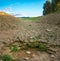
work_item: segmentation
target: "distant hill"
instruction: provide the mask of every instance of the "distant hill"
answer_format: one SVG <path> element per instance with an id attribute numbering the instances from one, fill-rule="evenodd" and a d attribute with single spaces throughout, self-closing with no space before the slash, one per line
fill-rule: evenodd
<path id="1" fill-rule="evenodd" d="M 15 29 L 19 27 L 16 26 L 18 26 L 18 22 L 20 22 L 20 19 L 16 18 L 13 16 L 4 12 L 0 12 L 0 31 L 3 30 Z"/>

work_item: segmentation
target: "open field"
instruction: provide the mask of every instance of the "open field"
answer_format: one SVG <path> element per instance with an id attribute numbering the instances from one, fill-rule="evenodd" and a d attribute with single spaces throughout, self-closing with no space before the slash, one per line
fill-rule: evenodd
<path id="1" fill-rule="evenodd" d="M 40 20 L 40 17 L 19 17 L 23 19 L 23 20 L 27 20 L 28 22 L 28 20 L 32 21 L 36 21 Z"/>

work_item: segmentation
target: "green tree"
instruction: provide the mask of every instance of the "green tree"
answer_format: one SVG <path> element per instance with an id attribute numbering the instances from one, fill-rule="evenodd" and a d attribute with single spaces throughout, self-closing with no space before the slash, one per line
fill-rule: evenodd
<path id="1" fill-rule="evenodd" d="M 52 1 L 48 0 L 47 0 L 44 5 L 43 8 L 43 15 L 45 15 L 56 12 L 60 12 L 60 0 L 50 0 Z"/>
<path id="2" fill-rule="evenodd" d="M 58 8 L 59 11 L 59 7 L 57 6 L 59 6 L 59 2 L 60 0 L 52 0 L 52 5 L 51 3 L 52 7 L 52 12 L 56 12 Z"/>
<path id="3" fill-rule="evenodd" d="M 60 12 L 60 2 L 58 2 L 58 4 L 56 6 L 56 12 Z"/>
<path id="4" fill-rule="evenodd" d="M 44 11 L 43 9 L 43 15 L 47 15 L 47 14 L 51 13 L 51 5 L 50 1 L 47 0 L 43 7 Z"/>

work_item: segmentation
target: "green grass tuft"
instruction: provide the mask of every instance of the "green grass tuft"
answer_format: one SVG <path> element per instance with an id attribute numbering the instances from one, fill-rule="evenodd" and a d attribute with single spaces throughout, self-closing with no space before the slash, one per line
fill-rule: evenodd
<path id="1" fill-rule="evenodd" d="M 12 52 L 16 52 L 20 50 L 20 47 L 16 46 L 11 46 L 10 48 Z"/>
<path id="2" fill-rule="evenodd" d="M 46 51 L 47 49 L 46 45 L 42 43 L 40 43 L 39 48 L 40 51 Z"/>
<path id="3" fill-rule="evenodd" d="M 20 61 L 17 59 L 13 59 L 10 55 L 6 54 L 8 55 L 4 55 L 0 57 L 0 60 L 3 61 Z"/>

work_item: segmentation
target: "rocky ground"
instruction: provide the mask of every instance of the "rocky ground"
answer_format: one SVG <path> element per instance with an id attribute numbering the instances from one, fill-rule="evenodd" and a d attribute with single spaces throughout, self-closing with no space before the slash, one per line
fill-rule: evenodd
<path id="1" fill-rule="evenodd" d="M 33 22 L 35 21 L 29 21 L 27 20 L 25 21 L 21 19 L 18 19 L 9 15 L 0 15 L 0 55 L 4 55 L 8 54 L 15 58 L 18 58 L 19 60 L 20 61 L 60 61 L 60 53 L 59 55 L 60 51 L 60 16 L 59 18 L 60 14 L 52 14 L 50 15 L 44 16 L 40 18 L 40 20 Z M 39 51 L 38 49 L 33 49 L 35 48 L 31 49 L 31 48 L 26 50 L 22 50 L 18 52 L 11 52 L 10 48 L 9 50 L 9 45 L 16 42 L 25 42 L 25 43 L 29 41 L 31 42 L 36 41 L 34 40 L 39 41 L 45 43 L 47 43 L 49 45 L 50 43 L 50 46 L 47 46 L 50 48 L 49 52 L 51 50 L 56 52 L 50 53 L 44 51 L 44 52 Z"/>

